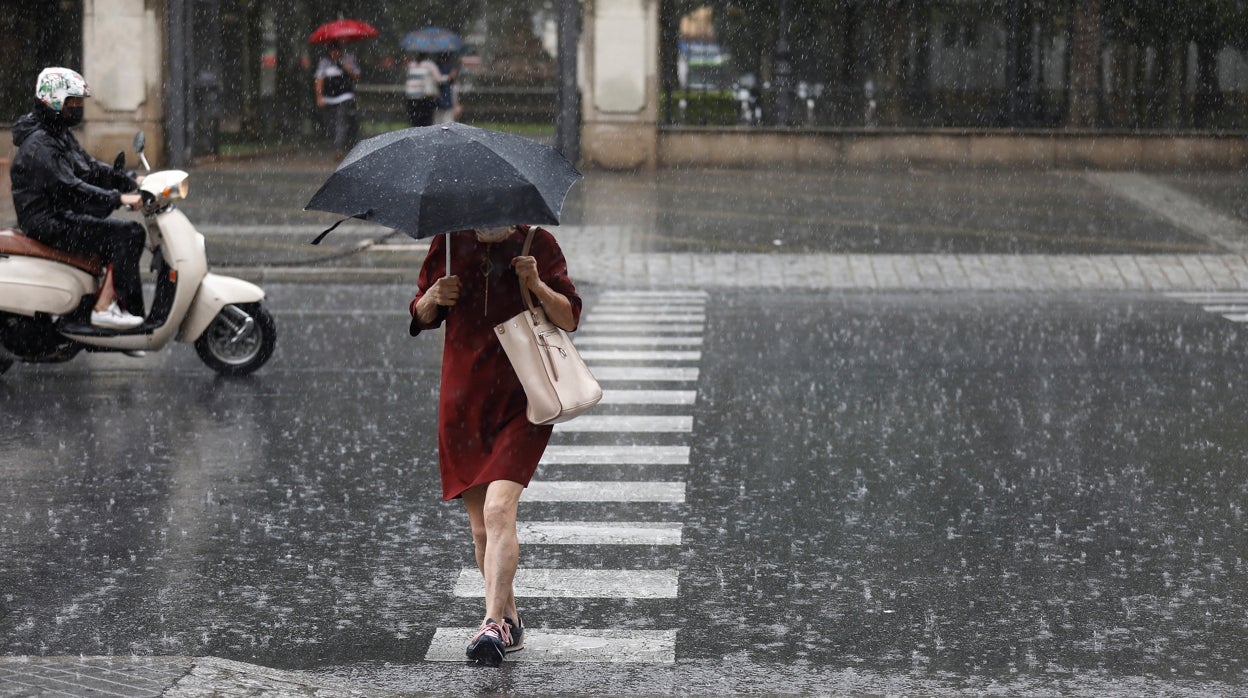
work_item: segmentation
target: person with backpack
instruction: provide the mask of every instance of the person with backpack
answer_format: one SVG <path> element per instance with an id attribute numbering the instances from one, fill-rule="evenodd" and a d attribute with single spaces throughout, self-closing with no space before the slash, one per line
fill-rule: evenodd
<path id="1" fill-rule="evenodd" d="M 333 140 L 335 148 L 335 158 L 340 160 L 358 136 L 358 124 L 354 88 L 361 75 L 355 59 L 351 54 L 345 52 L 341 43 L 332 43 L 327 46 L 327 54 L 319 61 L 315 75 L 316 104 L 326 115 L 327 126 L 332 126 Z"/>
<path id="2" fill-rule="evenodd" d="M 405 100 L 411 126 L 428 126 L 433 124 L 435 111 L 438 105 L 442 85 L 447 79 L 427 52 L 420 52 L 408 63 L 405 85 Z"/>

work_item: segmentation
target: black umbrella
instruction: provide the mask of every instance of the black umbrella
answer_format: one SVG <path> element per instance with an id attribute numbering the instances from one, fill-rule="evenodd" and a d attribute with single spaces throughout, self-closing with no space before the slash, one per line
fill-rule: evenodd
<path id="1" fill-rule="evenodd" d="M 321 210 L 379 223 L 418 238 L 459 230 L 526 223 L 558 224 L 566 193 L 582 175 L 553 148 L 516 135 L 453 123 L 394 131 L 357 143 L 308 203 L 304 210 Z M 332 228 L 313 241 L 317 244 Z"/>

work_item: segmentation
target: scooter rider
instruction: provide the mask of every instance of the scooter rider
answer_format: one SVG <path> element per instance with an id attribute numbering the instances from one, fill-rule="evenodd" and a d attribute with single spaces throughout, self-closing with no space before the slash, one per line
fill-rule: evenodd
<path id="1" fill-rule="evenodd" d="M 19 118 L 12 128 L 14 144 L 18 149 L 11 166 L 12 195 L 19 223 L 26 235 L 44 244 L 73 253 L 100 256 L 107 270 L 91 314 L 91 325 L 120 331 L 142 325 L 144 310 L 139 262 L 147 239 L 142 224 L 108 216 L 121 205 L 141 206 L 136 183 L 129 175 L 88 155 L 69 130 L 83 120 L 83 99 L 90 96 L 89 87 L 79 72 L 56 66 L 43 70 L 38 76 L 33 111 Z"/>

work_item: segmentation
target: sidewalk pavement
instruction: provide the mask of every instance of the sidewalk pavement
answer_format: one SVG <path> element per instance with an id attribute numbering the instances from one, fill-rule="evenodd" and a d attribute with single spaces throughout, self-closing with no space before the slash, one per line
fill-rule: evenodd
<path id="1" fill-rule="evenodd" d="M 639 288 L 690 287 L 709 289 L 843 290 L 882 291 L 1119 291 L 1158 292 L 1240 290 L 1248 288 L 1248 256 L 1233 254 L 1173 255 L 840 254 L 634 253 L 619 249 L 618 242 L 627 236 L 595 235 L 573 225 L 553 229 L 578 280 L 603 286 Z M 354 264 L 279 266 L 215 266 L 215 272 L 242 277 L 258 283 L 390 283 L 414 285 L 425 245 L 406 245 L 409 263 L 397 265 L 383 243 L 358 254 Z"/>
<path id="2" fill-rule="evenodd" d="M 0 657 L 0 697 L 33 696 L 72 696 L 79 698 L 106 696 L 129 698 L 189 698 L 238 696 L 341 698 L 369 697 L 389 695 L 381 692 L 360 690 L 296 672 L 278 670 L 214 657 L 137 657 Z M 419 695 L 405 692 L 405 696 Z"/>
<path id="3" fill-rule="evenodd" d="M 576 279 L 608 286 L 912 291 L 995 290 L 1036 291 L 1160 291 L 1237 290 L 1248 286 L 1248 178 L 1240 172 L 1111 172 L 1074 170 L 876 167 L 817 170 L 669 170 L 629 173 L 590 171 L 569 196 L 556 233 Z M 191 196 L 180 207 L 205 235 L 213 270 L 259 282 L 413 283 L 429 244 L 369 223 L 348 221 L 316 247 L 309 241 L 339 217 L 301 209 L 336 165 L 326 154 L 301 153 L 210 163 L 191 168 Z M 0 201 L 0 225 L 15 222 L 10 200 Z"/>

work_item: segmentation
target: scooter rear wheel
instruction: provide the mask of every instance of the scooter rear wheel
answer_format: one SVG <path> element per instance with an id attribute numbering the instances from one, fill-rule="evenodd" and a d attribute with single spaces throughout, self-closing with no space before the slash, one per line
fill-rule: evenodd
<path id="1" fill-rule="evenodd" d="M 258 303 L 231 306 L 250 317 L 253 325 L 244 331 L 234 319 L 227 316 L 227 310 L 223 309 L 194 344 L 197 354 L 206 365 L 222 375 L 235 376 L 250 374 L 265 364 L 273 354 L 276 338 L 276 325 L 270 313 Z"/>

